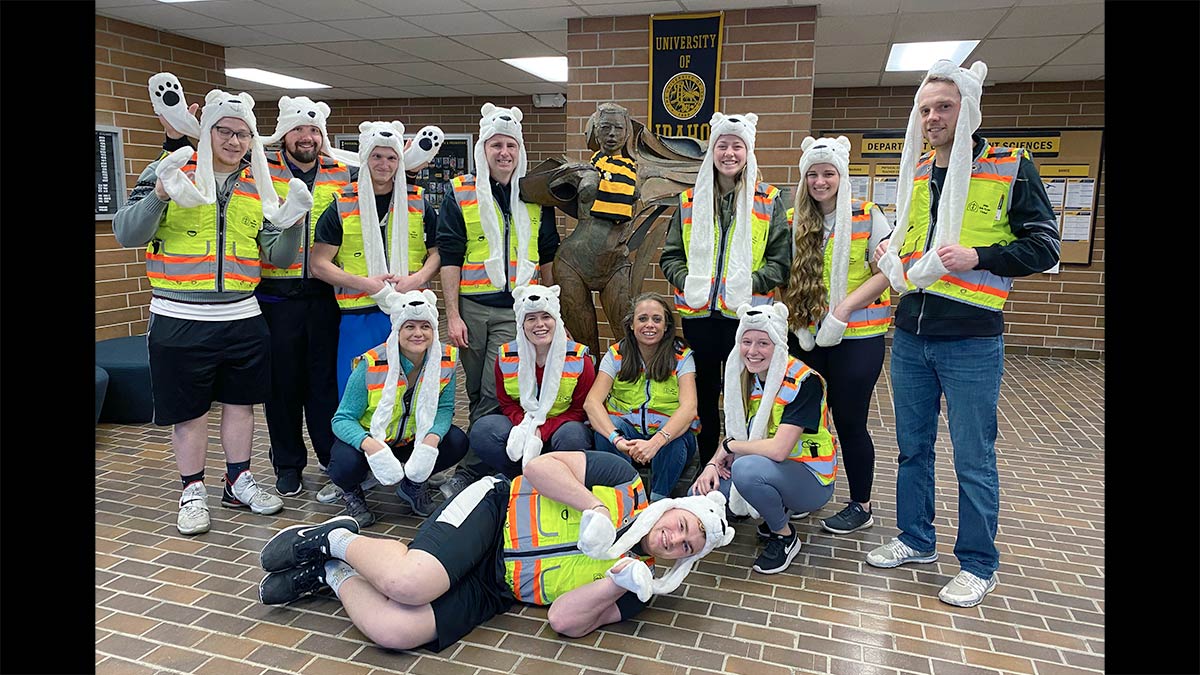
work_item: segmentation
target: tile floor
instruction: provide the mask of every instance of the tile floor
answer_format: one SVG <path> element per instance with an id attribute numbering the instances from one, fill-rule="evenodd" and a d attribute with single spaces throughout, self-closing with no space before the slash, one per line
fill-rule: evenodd
<path id="1" fill-rule="evenodd" d="M 1104 362 L 1009 355 L 1002 394 L 998 448 L 1002 503 L 997 543 L 1002 555 L 998 589 L 976 608 L 960 609 L 941 604 L 935 593 L 958 569 L 952 553 L 957 492 L 944 423 L 939 442 L 937 502 L 940 560 L 933 565 L 877 570 L 863 563 L 864 552 L 896 535 L 894 511 L 896 449 L 886 364 L 870 421 L 877 450 L 874 528 L 842 537 L 825 534 L 816 519 L 835 513 L 848 495 L 840 481 L 832 503 L 798 525 L 804 547 L 787 573 L 765 576 L 749 571 L 756 551 L 752 522 L 741 525 L 734 542 L 708 556 L 673 595 L 658 598 L 634 621 L 611 626 L 580 639 L 563 639 L 548 628 L 545 609 L 525 607 L 495 618 L 441 653 L 384 651 L 363 638 L 333 596 L 314 596 L 280 609 L 257 603 L 258 550 L 275 531 L 292 524 L 321 521 L 341 510 L 312 499 L 321 484 L 315 465 L 304 474 L 310 490 L 285 500 L 285 510 L 269 518 L 218 506 L 223 460 L 217 442 L 219 415 L 213 415 L 207 468 L 213 526 L 207 534 L 185 538 L 174 529 L 179 486 L 167 429 L 146 425 L 100 425 L 96 432 L 96 671 L 99 675 L 177 673 L 216 675 L 375 675 L 407 672 L 434 675 L 473 675 L 477 673 L 689 675 L 718 672 L 771 675 L 796 673 L 978 675 L 1006 673 L 1053 675 L 1103 672 L 1105 647 L 1104 487 Z M 369 532 L 409 540 L 419 521 L 384 487 L 368 495 L 382 520 Z M 265 424 L 259 410 L 252 469 L 271 484 Z"/>

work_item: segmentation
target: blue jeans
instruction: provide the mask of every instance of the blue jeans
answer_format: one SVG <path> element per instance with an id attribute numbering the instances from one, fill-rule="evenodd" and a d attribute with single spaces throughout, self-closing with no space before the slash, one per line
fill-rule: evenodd
<path id="1" fill-rule="evenodd" d="M 998 399 L 1003 370 L 1003 336 L 953 339 L 927 339 L 897 328 L 890 362 L 899 455 L 897 482 L 897 520 L 901 541 L 918 552 L 935 551 L 937 537 L 933 527 L 935 451 L 941 397 L 944 393 L 958 485 L 958 532 L 954 551 L 962 569 L 986 580 L 998 568 L 999 554 L 994 542 L 998 525 L 999 487 L 995 450 Z"/>
<path id="2" fill-rule="evenodd" d="M 687 465 L 695 455 L 697 450 L 696 435 L 686 430 L 681 436 L 674 439 L 662 447 L 651 460 L 651 500 L 669 497 Z M 615 454 L 634 464 L 633 459 L 620 451 L 604 436 L 598 432 L 594 432 L 596 450 Z M 650 437 L 637 431 L 632 424 L 620 419 L 615 426 L 617 431 L 628 440 L 646 439 Z"/>
<path id="3" fill-rule="evenodd" d="M 504 414 L 495 413 L 481 417 L 472 425 L 469 435 L 470 445 L 480 460 L 493 471 L 503 473 L 510 479 L 522 473 L 521 461 L 513 461 L 509 459 L 506 448 L 509 435 L 514 426 Z M 542 452 L 579 450 L 584 451 L 591 450 L 593 431 L 582 422 L 570 421 L 562 424 L 543 445 Z"/>

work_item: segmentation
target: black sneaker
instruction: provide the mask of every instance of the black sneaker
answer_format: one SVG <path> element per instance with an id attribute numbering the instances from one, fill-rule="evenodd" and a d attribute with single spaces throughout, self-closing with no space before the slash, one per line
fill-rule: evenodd
<path id="1" fill-rule="evenodd" d="M 790 535 L 782 535 L 772 534 L 765 544 L 764 549 L 755 562 L 753 570 L 763 574 L 773 574 L 786 570 L 800 550 L 801 546 L 794 527 L 789 525 Z"/>
<path id="2" fill-rule="evenodd" d="M 472 470 L 464 466 L 459 466 L 448 480 L 440 486 L 440 490 L 445 497 L 447 501 L 451 500 L 460 492 L 479 478 Z"/>
<path id="3" fill-rule="evenodd" d="M 326 587 L 325 576 L 325 562 L 321 561 L 279 572 L 270 573 L 259 583 L 259 601 L 267 605 L 279 605 L 289 603 Z"/>
<path id="4" fill-rule="evenodd" d="M 400 481 L 396 489 L 396 495 L 409 505 L 414 514 L 422 517 L 426 517 L 432 514 L 435 508 L 430 491 L 426 482 L 414 483 L 406 477 Z"/>
<path id="5" fill-rule="evenodd" d="M 276 488 L 278 494 L 282 496 L 294 496 L 300 494 L 303 489 L 303 485 L 300 470 L 290 468 L 278 469 L 277 475 Z"/>
<path id="6" fill-rule="evenodd" d="M 767 540 L 773 533 L 764 521 L 758 525 L 757 531 L 757 535 L 760 539 Z M 808 516 L 812 512 L 807 512 L 793 513 L 784 509 L 791 521 L 798 521 Z"/>
<path id="7" fill-rule="evenodd" d="M 357 523 L 360 528 L 365 528 L 376 522 L 376 517 L 367 504 L 364 491 L 360 486 L 350 491 L 344 491 L 341 495 L 341 499 L 346 505 L 344 514 L 353 518 Z"/>
<path id="8" fill-rule="evenodd" d="M 871 511 L 865 511 L 858 502 L 851 501 L 845 508 L 835 515 L 822 521 L 822 527 L 827 531 L 838 534 L 847 534 L 859 530 L 868 528 L 873 525 L 873 516 Z"/>
<path id="9" fill-rule="evenodd" d="M 317 525 L 302 524 L 285 528 L 271 538 L 264 546 L 260 554 L 260 563 L 265 571 L 276 572 L 314 562 L 324 563 L 330 558 L 328 534 L 337 528 L 345 528 L 355 533 L 359 533 L 359 524 L 354 518 L 347 516 L 338 516 Z"/>

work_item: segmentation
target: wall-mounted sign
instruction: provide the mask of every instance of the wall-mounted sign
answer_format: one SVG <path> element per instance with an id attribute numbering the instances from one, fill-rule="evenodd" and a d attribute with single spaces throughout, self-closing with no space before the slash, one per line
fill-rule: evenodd
<path id="1" fill-rule="evenodd" d="M 658 136 L 687 136 L 703 140 L 709 137 L 709 120 L 718 108 L 719 96 L 719 71 L 723 30 L 723 12 L 661 16 L 650 15 L 650 76 L 648 128 Z"/>
<path id="2" fill-rule="evenodd" d="M 96 125 L 96 168 L 95 217 L 99 220 L 112 220 L 125 199 L 125 181 L 123 155 L 122 130 L 116 127 Z"/>

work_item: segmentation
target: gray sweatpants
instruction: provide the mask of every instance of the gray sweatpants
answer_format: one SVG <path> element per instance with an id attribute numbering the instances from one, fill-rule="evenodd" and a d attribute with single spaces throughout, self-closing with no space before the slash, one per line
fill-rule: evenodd
<path id="1" fill-rule="evenodd" d="M 814 473 L 800 462 L 789 460 L 778 462 L 760 455 L 743 455 L 734 460 L 731 470 L 732 479 L 722 479 L 719 488 L 728 499 L 731 483 L 736 486 L 741 496 L 760 513 L 768 526 L 774 531 L 783 529 L 789 521 L 785 508 L 794 513 L 811 512 L 823 507 L 833 495 L 834 483 L 822 485 Z"/>

